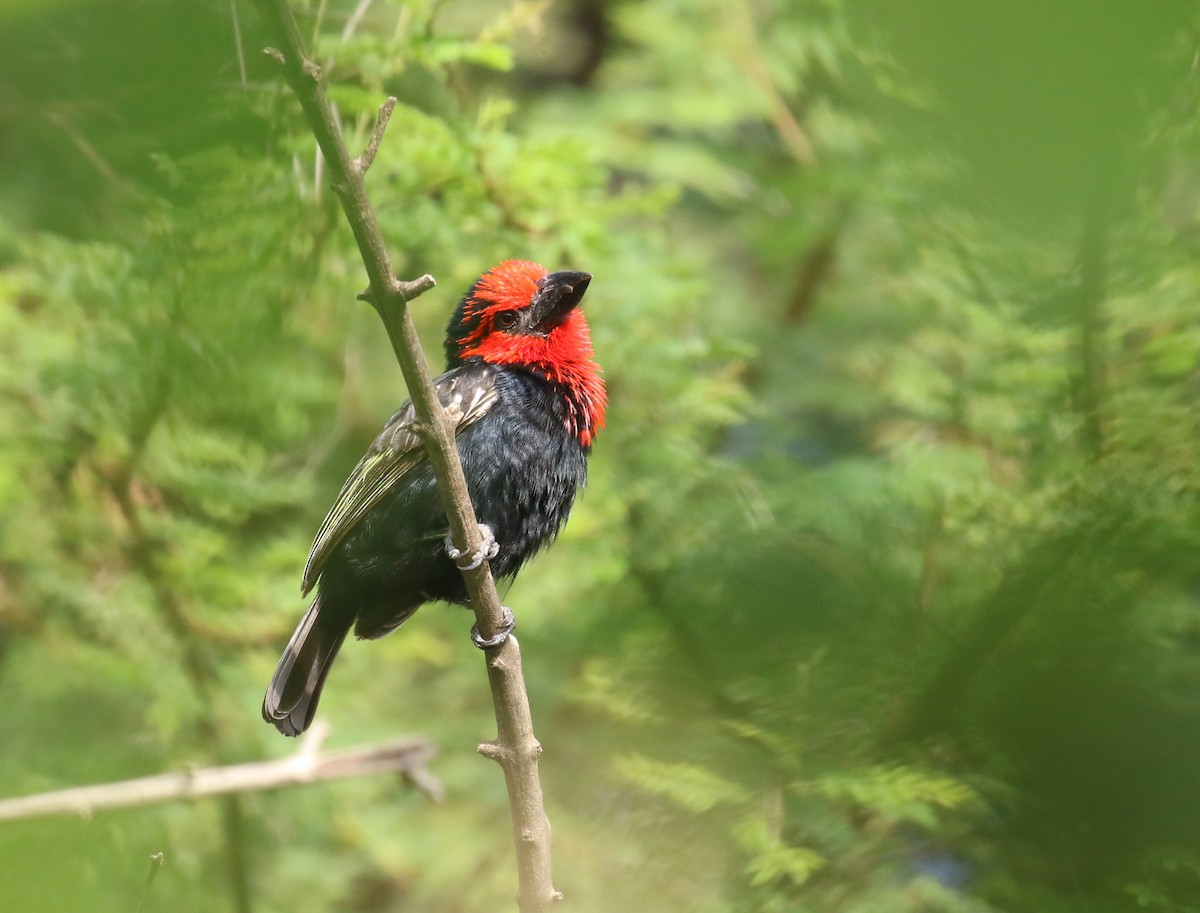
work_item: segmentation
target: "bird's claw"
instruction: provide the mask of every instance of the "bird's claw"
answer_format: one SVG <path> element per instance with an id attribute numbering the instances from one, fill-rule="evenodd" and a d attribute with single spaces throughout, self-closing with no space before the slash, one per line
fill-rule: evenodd
<path id="1" fill-rule="evenodd" d="M 504 643 L 515 628 L 516 622 L 513 613 L 506 607 L 501 606 L 504 622 L 493 637 L 485 639 L 481 636 L 477 624 L 471 628 L 471 639 L 475 646 L 482 650 L 488 650 L 499 646 Z"/>
<path id="2" fill-rule="evenodd" d="M 479 524 L 479 529 L 482 539 L 481 546 L 476 552 L 472 553 L 459 549 L 454 545 L 451 533 L 447 533 L 444 541 L 447 554 L 461 571 L 471 571 L 480 567 L 484 561 L 496 557 L 499 550 L 499 545 L 490 528 L 484 524 Z"/>

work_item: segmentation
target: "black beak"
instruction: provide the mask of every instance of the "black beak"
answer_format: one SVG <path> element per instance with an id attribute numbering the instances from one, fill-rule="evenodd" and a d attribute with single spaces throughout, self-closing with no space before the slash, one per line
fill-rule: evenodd
<path id="1" fill-rule="evenodd" d="M 534 324 L 543 329 L 550 329 L 562 321 L 570 311 L 579 305 L 592 278 L 591 274 L 579 271 L 560 271 L 549 274 L 539 281 L 539 290 L 533 303 L 535 311 Z"/>

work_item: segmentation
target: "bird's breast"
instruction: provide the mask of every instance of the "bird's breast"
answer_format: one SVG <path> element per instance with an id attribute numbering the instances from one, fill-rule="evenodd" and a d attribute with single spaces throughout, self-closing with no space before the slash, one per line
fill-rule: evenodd
<path id="1" fill-rule="evenodd" d="M 565 425 L 566 407 L 554 395 L 553 390 L 534 379 L 516 377 L 500 381 L 500 398 L 488 415 L 460 435 L 459 448 L 468 485 L 480 522 L 490 526 L 501 549 L 492 564 L 494 573 L 501 577 L 513 574 L 527 558 L 553 539 L 568 517 L 576 494 L 586 481 L 586 452 L 578 440 L 569 433 Z"/>

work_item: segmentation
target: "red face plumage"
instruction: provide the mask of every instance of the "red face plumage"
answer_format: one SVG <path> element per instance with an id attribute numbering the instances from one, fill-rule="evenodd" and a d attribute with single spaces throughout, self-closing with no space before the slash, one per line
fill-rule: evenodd
<path id="1" fill-rule="evenodd" d="M 459 338 L 457 355 L 462 361 L 475 356 L 496 365 L 521 365 L 566 388 L 568 412 L 567 427 L 586 447 L 590 445 L 596 433 L 604 426 L 606 394 L 599 367 L 595 362 L 587 320 L 578 308 L 572 308 L 559 320 L 548 327 L 531 328 L 518 322 L 509 328 L 503 325 L 513 319 L 505 315 L 523 311 L 531 305 L 548 274 L 545 268 L 531 261 L 508 260 L 497 265 L 482 276 L 463 303 L 461 318 L 463 325 L 474 324 L 468 332 Z"/>
<path id="2" fill-rule="evenodd" d="M 548 271 L 536 262 L 517 260 L 505 260 L 482 275 L 463 305 L 462 319 L 464 323 L 477 319 L 479 323 L 461 341 L 462 358 L 468 357 L 467 348 L 493 333 L 495 316 L 500 312 L 521 310 L 529 305 L 538 290 L 538 282 L 548 275 Z"/>

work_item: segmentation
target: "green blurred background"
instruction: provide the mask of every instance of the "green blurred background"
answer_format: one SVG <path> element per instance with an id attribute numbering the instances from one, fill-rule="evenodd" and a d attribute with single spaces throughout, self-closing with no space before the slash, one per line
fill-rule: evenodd
<path id="1" fill-rule="evenodd" d="M 507 256 L 594 272 L 586 306 L 613 400 L 587 490 L 558 546 L 532 564 L 504 598 L 519 616 L 554 839 L 555 882 L 578 913 L 609 911 L 1200 911 L 1200 17 L 1192 4 L 1153 1 L 561 0 L 374 0 L 304 0 L 295 7 L 356 149 L 387 93 L 401 100 L 368 184 L 400 274 L 440 280 L 413 308 L 435 367 L 446 315 L 475 275 Z M 0 794 L 11 796 L 293 751 L 257 714 L 263 686 L 300 612 L 299 577 L 311 536 L 344 476 L 405 393 L 381 326 L 354 296 L 366 282 L 348 230 L 314 163 L 314 141 L 269 59 L 263 18 L 248 0 L 7 0 L 0 8 Z M 483 668 L 464 611 L 432 606 L 388 640 L 345 649 L 322 709 L 339 747 L 421 732 L 441 746 L 432 770 L 449 792 L 441 806 L 387 775 L 217 801 L 0 825 L 0 911 L 486 911 L 510 908 L 516 882 L 502 776 L 472 749 L 495 732 Z M 144 891 L 150 853 L 166 863 Z"/>

